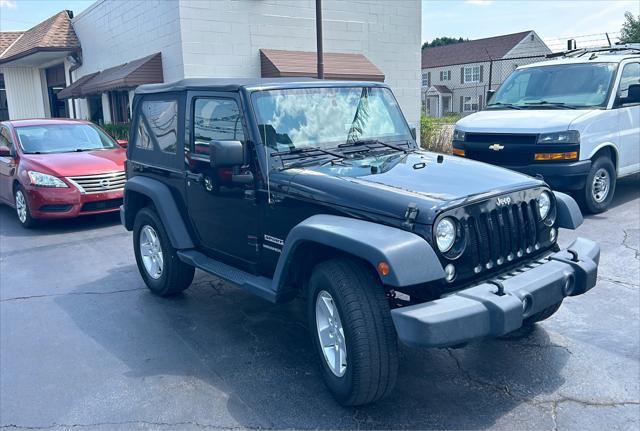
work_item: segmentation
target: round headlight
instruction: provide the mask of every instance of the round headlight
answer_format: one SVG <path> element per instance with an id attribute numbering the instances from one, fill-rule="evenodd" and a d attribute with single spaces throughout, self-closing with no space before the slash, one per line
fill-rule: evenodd
<path id="1" fill-rule="evenodd" d="M 551 206 L 551 200 L 550 196 L 548 192 L 544 191 L 539 195 L 538 200 L 538 207 L 541 219 L 543 220 L 548 216 Z"/>
<path id="2" fill-rule="evenodd" d="M 437 245 L 439 250 L 444 253 L 450 250 L 454 243 L 456 238 L 456 229 L 454 220 L 450 218 L 444 218 L 437 223 L 436 230 L 436 239 Z"/>

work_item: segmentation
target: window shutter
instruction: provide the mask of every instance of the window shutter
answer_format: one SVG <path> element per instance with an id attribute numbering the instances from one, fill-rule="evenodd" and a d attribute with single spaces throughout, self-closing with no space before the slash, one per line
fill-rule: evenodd
<path id="1" fill-rule="evenodd" d="M 448 70 L 447 73 L 448 80 L 451 80 L 451 70 Z"/>
<path id="2" fill-rule="evenodd" d="M 462 96 L 460 96 L 460 105 L 459 112 L 461 113 L 463 112 L 464 104 L 464 97 Z"/>
<path id="3" fill-rule="evenodd" d="M 427 75 L 427 87 L 430 87 L 431 85 L 431 72 L 428 72 Z"/>
<path id="4" fill-rule="evenodd" d="M 460 83 L 463 84 L 464 84 L 464 77 L 465 71 L 464 66 L 462 69 L 461 67 L 461 72 Z"/>
<path id="5" fill-rule="evenodd" d="M 483 81 L 483 65 L 480 65 L 480 75 L 479 82 L 482 83 Z"/>
<path id="6" fill-rule="evenodd" d="M 481 94 L 479 97 L 478 95 L 478 110 L 481 110 L 483 107 L 482 102 L 483 98 Z"/>

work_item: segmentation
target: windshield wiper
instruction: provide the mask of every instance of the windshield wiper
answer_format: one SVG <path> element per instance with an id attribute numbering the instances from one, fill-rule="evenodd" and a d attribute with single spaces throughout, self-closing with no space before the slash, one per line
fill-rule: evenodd
<path id="1" fill-rule="evenodd" d="M 577 109 L 576 107 L 569 105 L 566 104 L 562 102 L 551 102 L 544 100 L 536 102 L 525 102 L 526 105 L 531 106 L 547 106 L 562 109 Z"/>
<path id="2" fill-rule="evenodd" d="M 283 165 L 282 169 L 286 169 L 311 165 L 318 162 L 315 160 L 299 160 L 301 159 L 316 158 L 322 156 L 331 156 L 331 160 L 341 160 L 345 159 L 343 155 L 333 151 L 324 149 L 317 147 L 307 147 L 305 148 L 295 148 L 290 150 L 271 153 L 271 156 L 281 156 L 281 161 Z"/>
<path id="3" fill-rule="evenodd" d="M 307 153 L 315 152 L 319 152 L 319 153 L 331 155 L 335 157 L 342 158 L 343 156 L 339 153 L 317 147 L 305 147 L 301 148 L 296 148 L 289 150 L 275 152 L 271 153 L 271 156 L 305 155 L 309 155 Z"/>
<path id="4" fill-rule="evenodd" d="M 514 104 L 498 102 L 496 102 L 487 105 L 487 108 L 490 108 L 495 106 L 502 107 L 510 109 L 514 109 L 519 110 L 524 109 L 520 106 L 514 105 Z"/>
<path id="5" fill-rule="evenodd" d="M 368 149 L 372 149 L 371 147 L 376 145 L 390 148 L 405 153 L 409 152 L 409 148 L 404 148 L 390 143 L 375 139 L 370 139 L 368 140 L 358 140 L 350 142 L 345 143 L 338 145 L 338 149 L 353 147 L 365 147 Z"/>

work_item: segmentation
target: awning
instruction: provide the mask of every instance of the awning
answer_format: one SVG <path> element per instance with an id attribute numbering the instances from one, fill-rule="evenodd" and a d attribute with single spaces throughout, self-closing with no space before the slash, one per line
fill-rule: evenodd
<path id="1" fill-rule="evenodd" d="M 83 98 L 93 94 L 99 94 L 107 91 L 111 91 L 121 89 L 131 89 L 143 84 L 156 83 L 163 83 L 163 78 L 161 53 L 157 53 L 146 57 L 132 61 L 128 63 L 110 68 L 103 71 L 82 77 L 75 83 L 58 93 L 58 98 Z"/>
<path id="2" fill-rule="evenodd" d="M 273 77 L 317 77 L 317 54 L 313 52 L 260 49 L 261 65 L 261 75 L 266 78 Z M 324 53 L 324 74 L 326 79 L 351 80 L 384 81 L 385 76 L 377 67 L 362 54 L 328 53 Z"/>
<path id="3" fill-rule="evenodd" d="M 59 99 L 78 98 L 83 97 L 82 89 L 83 85 L 100 73 L 96 72 L 94 73 L 83 76 L 76 81 L 70 85 L 66 87 L 57 93 L 56 97 Z"/>
<path id="4" fill-rule="evenodd" d="M 426 92 L 427 96 L 434 96 L 448 94 L 452 94 L 452 92 L 447 86 L 443 85 L 432 85 Z"/>

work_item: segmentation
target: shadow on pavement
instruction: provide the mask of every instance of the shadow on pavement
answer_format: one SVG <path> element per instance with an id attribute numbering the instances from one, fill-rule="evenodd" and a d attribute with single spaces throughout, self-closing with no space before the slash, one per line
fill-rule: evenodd
<path id="1" fill-rule="evenodd" d="M 216 407 L 245 427 L 300 428 L 448 429 L 500 427 L 501 418 L 508 415 L 510 423 L 535 419 L 529 424 L 538 428 L 551 427 L 550 407 L 530 402 L 535 397 L 553 392 L 565 382 L 561 374 L 570 353 L 566 348 L 551 344 L 548 334 L 542 327 L 496 340 L 486 340 L 458 349 L 402 350 L 399 378 L 396 389 L 390 397 L 373 405 L 356 408 L 342 408 L 335 403 L 321 381 L 304 321 L 304 303 L 300 300 L 278 306 L 269 304 L 245 292 L 199 272 L 193 286 L 183 294 L 169 299 L 158 298 L 143 290 L 114 295 L 97 295 L 90 298 L 80 295 L 67 295 L 56 298 L 56 302 L 80 329 L 128 368 L 126 375 L 131 385 L 143 385 L 150 376 L 178 376 L 183 380 L 194 378 L 227 394 L 226 405 Z M 113 270 L 108 276 L 79 287 L 78 291 L 88 292 L 115 290 L 123 283 Z M 190 411 L 198 411 L 198 406 L 190 406 Z"/>

